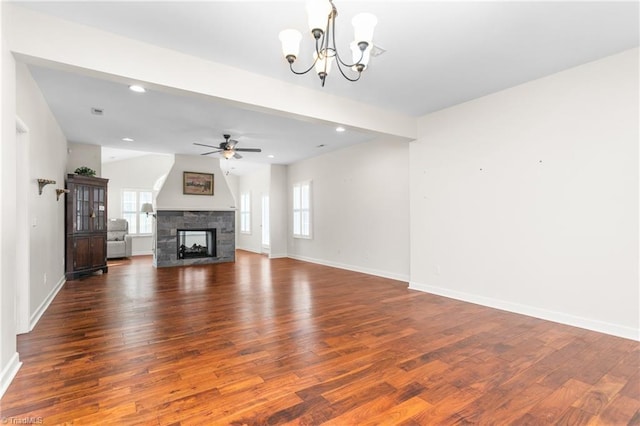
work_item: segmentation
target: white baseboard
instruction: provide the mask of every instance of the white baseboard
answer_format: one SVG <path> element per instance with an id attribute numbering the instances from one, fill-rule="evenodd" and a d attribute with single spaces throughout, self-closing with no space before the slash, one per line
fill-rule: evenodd
<path id="1" fill-rule="evenodd" d="M 533 306 L 519 304 L 511 302 L 448 289 L 415 282 L 409 282 L 409 288 L 420 291 L 480 305 L 515 313 L 529 316 L 563 324 L 633 340 L 640 341 L 640 330 L 634 329 L 633 328 L 582 317 L 575 316 L 561 312 L 547 310 Z"/>
<path id="2" fill-rule="evenodd" d="M 237 246 L 236 245 L 236 250 L 241 250 L 253 253 L 259 254 L 263 254 L 261 250 L 257 250 L 250 248 L 243 247 Z"/>
<path id="3" fill-rule="evenodd" d="M 282 258 L 286 258 L 289 256 L 285 253 L 281 254 L 276 254 L 270 253 L 269 256 L 270 259 Z"/>
<path id="4" fill-rule="evenodd" d="M 18 371 L 22 365 L 19 359 L 19 354 L 16 352 L 11 358 L 6 366 L 2 370 L 0 373 L 0 397 L 1 399 L 8 388 Z"/>
<path id="5" fill-rule="evenodd" d="M 37 323 L 40 319 L 51 303 L 66 281 L 65 277 L 63 276 L 45 299 L 31 316 L 30 321 L 29 331 L 33 330 Z"/>
<path id="6" fill-rule="evenodd" d="M 389 279 L 407 282 L 409 281 L 409 275 L 399 274 L 368 268 L 364 268 L 352 265 L 312 258 L 308 257 L 289 254 L 287 257 L 297 260 L 324 265 L 325 266 L 333 267 L 366 274 L 377 276 Z"/>
<path id="7" fill-rule="evenodd" d="M 132 252 L 132 256 L 140 256 L 153 255 L 153 250 L 144 250 L 142 251 L 138 251 Z"/>

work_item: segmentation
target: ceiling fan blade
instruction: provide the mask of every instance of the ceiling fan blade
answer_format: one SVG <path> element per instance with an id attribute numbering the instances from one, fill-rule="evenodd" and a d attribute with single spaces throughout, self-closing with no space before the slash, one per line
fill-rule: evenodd
<path id="1" fill-rule="evenodd" d="M 236 152 L 235 152 L 233 156 L 234 158 L 239 159 L 244 158 L 241 155 Z"/>
<path id="2" fill-rule="evenodd" d="M 262 152 L 262 150 L 258 148 L 235 148 L 235 151 L 250 152 Z"/>
<path id="3" fill-rule="evenodd" d="M 234 148 L 238 142 L 237 140 L 229 140 L 227 141 L 226 142 L 227 146 L 231 148 Z"/>
<path id="4" fill-rule="evenodd" d="M 218 150 L 211 151 L 209 152 L 203 153 L 200 155 L 208 155 L 214 153 L 220 152 L 219 148 Z"/>
<path id="5" fill-rule="evenodd" d="M 195 145 L 207 147 L 214 148 L 218 148 L 218 147 L 210 145 L 203 144 L 195 142 L 193 144 Z"/>

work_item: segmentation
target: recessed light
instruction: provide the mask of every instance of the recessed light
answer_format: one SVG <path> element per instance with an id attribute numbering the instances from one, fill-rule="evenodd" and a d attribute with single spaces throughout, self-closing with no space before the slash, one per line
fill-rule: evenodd
<path id="1" fill-rule="evenodd" d="M 275 156 L 271 154 L 266 157 L 270 158 L 274 158 Z"/>
<path id="2" fill-rule="evenodd" d="M 124 137 L 123 139 L 122 137 L 122 141 L 128 142 L 132 142 L 135 140 L 133 139 L 128 137 Z"/>
<path id="3" fill-rule="evenodd" d="M 95 115 L 103 115 L 104 112 L 102 108 L 92 107 L 91 109 L 91 113 Z"/>
<path id="4" fill-rule="evenodd" d="M 145 93 L 146 91 L 147 90 L 143 87 L 139 85 L 130 85 L 129 88 L 130 90 L 135 92 L 138 93 Z"/>
<path id="5" fill-rule="evenodd" d="M 336 131 L 339 132 L 344 132 L 347 130 L 344 127 L 340 126 L 336 128 Z"/>

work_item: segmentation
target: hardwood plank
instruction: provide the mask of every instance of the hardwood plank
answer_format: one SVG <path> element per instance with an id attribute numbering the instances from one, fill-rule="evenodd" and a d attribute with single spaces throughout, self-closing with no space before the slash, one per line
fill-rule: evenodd
<path id="1" fill-rule="evenodd" d="M 534 383 L 516 395 L 510 396 L 509 400 L 491 412 L 489 416 L 481 416 L 480 418 L 489 420 L 498 424 L 511 424 L 534 407 L 538 403 L 552 393 L 552 389 L 545 387 L 538 383 Z M 482 424 L 487 421 L 481 421 Z"/>
<path id="2" fill-rule="evenodd" d="M 560 426 L 579 426 L 586 425 L 590 423 L 593 417 L 591 414 L 573 406 L 569 406 L 565 411 L 558 420 L 556 424 Z"/>
<path id="3" fill-rule="evenodd" d="M 623 395 L 616 395 L 599 414 L 591 419 L 590 424 L 595 425 L 612 425 L 633 423 L 628 419 L 633 419 L 638 413 L 637 401 L 631 399 Z"/>
<path id="4" fill-rule="evenodd" d="M 620 390 L 620 394 L 633 399 L 640 402 L 640 369 L 638 369 L 630 378 L 626 377 L 620 377 L 625 383 L 624 387 Z"/>
<path id="5" fill-rule="evenodd" d="M 327 421 L 323 425 L 331 426 L 360 425 L 370 421 L 375 417 L 384 417 L 383 413 L 393 409 L 400 403 L 407 401 L 407 396 L 414 394 L 413 390 L 417 384 L 410 384 L 405 387 L 398 389 L 386 395 L 379 397 L 367 402 L 362 403 L 356 407 Z M 428 409 L 432 406 L 426 402 L 418 404 L 424 409 Z M 412 396 L 408 399 L 412 400 L 416 397 Z"/>
<path id="6" fill-rule="evenodd" d="M 17 337 L 22 367 L 0 402 L 0 416 L 10 420 L 31 417 L 41 417 L 45 424 L 189 425 L 194 424 L 247 425 L 286 424 L 297 425 L 351 425 L 374 424 L 415 425 L 479 424 L 637 424 L 640 420 L 640 343 L 407 289 L 406 283 L 289 259 L 272 259 L 238 250 L 236 263 L 154 269 L 148 256 L 109 263 L 109 273 L 66 282 L 32 333 Z"/>
<path id="7" fill-rule="evenodd" d="M 430 404 L 418 397 L 415 397 L 398 404 L 387 410 L 367 420 L 363 425 L 396 425 L 404 421 L 413 417 L 421 412 L 431 408 Z"/>
<path id="8" fill-rule="evenodd" d="M 604 376 L 600 381 L 590 388 L 590 389 L 581 399 L 570 405 L 580 408 L 580 409 L 593 415 L 598 415 L 620 391 L 624 387 L 625 382 L 614 376 Z"/>
<path id="9" fill-rule="evenodd" d="M 520 420 L 524 423 L 552 424 L 559 420 L 570 405 L 574 403 L 589 391 L 590 386 L 587 384 L 575 379 L 570 379 L 565 384 L 543 399 L 526 413 Z"/>
<path id="10" fill-rule="evenodd" d="M 480 392 L 473 390 L 460 390 L 450 385 L 446 385 L 449 391 L 444 398 L 436 398 L 438 402 L 432 404 L 431 408 L 423 411 L 418 414 L 413 416 L 414 423 L 422 425 L 441 425 L 448 424 L 444 421 L 448 419 L 451 423 L 461 419 L 456 413 L 463 409 L 481 396 Z M 428 402 L 432 401 L 432 391 L 428 390 L 421 395 L 421 398 L 427 400 Z"/>

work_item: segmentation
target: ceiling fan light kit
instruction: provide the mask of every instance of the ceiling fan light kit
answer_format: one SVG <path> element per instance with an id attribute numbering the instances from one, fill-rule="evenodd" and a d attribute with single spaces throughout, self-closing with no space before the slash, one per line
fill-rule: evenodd
<path id="1" fill-rule="evenodd" d="M 234 152 L 236 151 L 231 148 L 230 149 L 226 149 L 222 151 L 221 155 L 226 159 L 228 159 L 233 158 L 236 153 Z"/>
<path id="2" fill-rule="evenodd" d="M 308 23 L 310 31 L 315 41 L 315 51 L 313 55 L 313 62 L 310 67 L 303 71 L 294 70 L 293 65 L 299 54 L 302 33 L 294 29 L 287 29 L 280 32 L 279 37 L 282 44 L 283 53 L 293 73 L 299 75 L 305 74 L 315 68 L 323 87 L 327 76 L 331 70 L 332 64 L 335 58 L 336 66 L 344 78 L 353 82 L 359 80 L 363 71 L 367 68 L 373 45 L 373 32 L 378 20 L 375 15 L 368 13 L 361 13 L 355 16 L 352 21 L 354 28 L 354 40 L 350 45 L 353 63 L 346 63 L 338 53 L 335 40 L 335 22 L 338 12 L 332 0 L 307 0 Z M 349 68 L 358 75 L 349 77 L 345 71 Z"/>
<path id="3" fill-rule="evenodd" d="M 238 142 L 237 140 L 232 140 L 230 134 L 223 134 L 225 141 L 220 143 L 218 147 L 194 142 L 194 145 L 202 146 L 212 148 L 216 150 L 203 153 L 200 155 L 208 155 L 214 153 L 221 153 L 222 158 L 229 159 L 234 158 L 239 159 L 244 158 L 237 152 L 262 152 L 261 148 L 237 148 L 236 146 Z"/>

